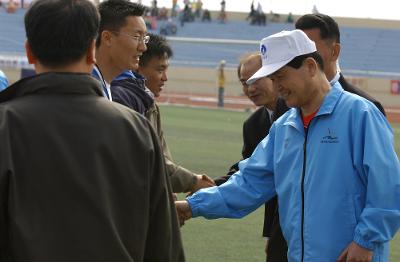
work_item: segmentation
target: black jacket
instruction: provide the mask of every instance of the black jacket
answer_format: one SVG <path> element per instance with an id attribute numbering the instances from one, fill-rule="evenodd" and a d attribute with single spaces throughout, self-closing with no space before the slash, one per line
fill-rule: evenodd
<path id="1" fill-rule="evenodd" d="M 273 122 L 286 112 L 289 109 L 283 99 L 278 99 L 277 102 L 276 109 L 273 113 L 271 122 L 267 109 L 264 106 L 259 108 L 247 118 L 243 125 L 243 140 L 242 155 L 243 159 L 250 157 L 252 153 L 261 140 L 267 136 L 270 128 Z M 226 182 L 230 177 L 232 175 L 240 169 L 238 167 L 239 161 L 231 166 L 227 174 L 218 178 L 214 179 L 216 185 L 220 185 Z"/>
<path id="2" fill-rule="evenodd" d="M 19 81 L 0 94 L 0 261 L 27 262 L 55 261 L 62 262 L 112 261 L 117 262 L 148 261 L 184 261 L 183 251 L 175 208 L 171 196 L 171 189 L 165 173 L 163 157 L 156 135 L 147 120 L 132 110 L 116 103 L 111 103 L 104 98 L 98 81 L 88 74 L 58 73 L 47 73 Z"/>
<path id="3" fill-rule="evenodd" d="M 370 101 L 375 104 L 375 105 L 386 117 L 385 111 L 383 107 L 380 102 L 379 102 L 374 98 L 363 90 L 347 82 L 342 74 L 340 74 L 339 82 L 342 86 L 344 90 L 358 95 Z"/>

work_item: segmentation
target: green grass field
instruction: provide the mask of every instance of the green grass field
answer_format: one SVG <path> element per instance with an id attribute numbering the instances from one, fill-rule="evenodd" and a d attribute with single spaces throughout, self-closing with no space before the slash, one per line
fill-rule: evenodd
<path id="1" fill-rule="evenodd" d="M 203 172 L 215 177 L 225 174 L 229 167 L 241 158 L 242 134 L 242 123 L 248 117 L 250 113 L 208 109 L 196 109 L 184 107 L 161 106 L 163 125 L 167 141 L 175 161 L 185 167 L 196 172 Z M 239 220 L 229 219 L 207 220 L 203 218 L 198 218 L 188 221 L 182 229 L 182 234 L 187 260 L 193 262 L 216 261 L 220 262 L 227 261 L 266 261 L 263 250 L 264 241 L 261 236 L 264 212 L 263 207 L 244 218 Z M 400 261 L 400 232 L 391 243 L 391 256 L 390 261 L 395 262 Z M 393 125 L 396 150 L 399 156 L 400 150 L 400 124 Z"/>

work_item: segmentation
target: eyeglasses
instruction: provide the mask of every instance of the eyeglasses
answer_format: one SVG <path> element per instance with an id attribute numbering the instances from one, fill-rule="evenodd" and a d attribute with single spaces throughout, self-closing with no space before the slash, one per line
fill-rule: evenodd
<path id="1" fill-rule="evenodd" d="M 133 39 L 138 42 L 143 42 L 141 43 L 147 44 L 149 42 L 150 38 L 150 36 L 149 35 L 139 36 L 135 36 L 128 34 L 116 31 L 110 31 L 113 33 L 118 35 L 118 34 L 126 36 L 131 38 L 132 39 Z"/>

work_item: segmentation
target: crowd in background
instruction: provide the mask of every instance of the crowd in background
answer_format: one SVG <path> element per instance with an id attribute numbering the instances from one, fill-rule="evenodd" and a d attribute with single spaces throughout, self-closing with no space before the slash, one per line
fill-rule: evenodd
<path id="1" fill-rule="evenodd" d="M 145 17 L 146 23 L 150 30 L 155 30 L 159 29 L 160 33 L 164 35 L 175 35 L 178 29 L 177 26 L 178 22 L 182 27 L 186 23 L 197 21 L 206 22 L 210 22 L 214 20 L 220 23 L 225 23 L 229 19 L 226 11 L 226 1 L 222 0 L 220 3 L 220 10 L 216 13 L 216 17 L 213 18 L 209 9 L 205 8 L 201 0 L 184 0 L 180 5 L 177 0 L 173 0 L 170 9 L 164 6 L 160 8 L 158 5 L 157 0 L 153 0 L 151 6 L 147 8 Z M 293 23 L 294 19 L 292 13 L 290 13 L 283 19 L 280 14 L 275 13 L 271 10 L 267 16 L 263 10 L 261 2 L 257 2 L 257 6 L 255 9 L 255 4 L 253 0 L 250 7 L 250 11 L 246 19 L 252 25 L 259 25 L 263 26 L 267 25 L 267 22 L 280 22 Z"/>

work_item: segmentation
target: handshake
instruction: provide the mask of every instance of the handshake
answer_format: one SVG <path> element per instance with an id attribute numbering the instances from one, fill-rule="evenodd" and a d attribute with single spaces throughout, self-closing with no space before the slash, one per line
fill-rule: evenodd
<path id="1" fill-rule="evenodd" d="M 185 221 L 190 219 L 191 217 L 192 219 L 192 212 L 190 207 L 187 201 L 183 199 L 183 201 L 175 201 L 175 205 L 180 224 L 180 226 L 183 226 Z M 215 186 L 215 183 L 211 178 L 204 174 L 200 175 L 196 175 L 196 182 L 193 187 L 191 191 L 189 192 L 188 196 L 191 195 L 200 189 Z M 176 196 L 175 195 L 175 200 L 176 200 Z"/>
<path id="2" fill-rule="evenodd" d="M 192 218 L 192 211 L 187 201 L 185 200 L 181 200 L 183 201 L 175 201 L 175 205 L 179 221 L 181 227 L 182 226 L 183 226 L 186 220 L 190 220 L 188 219 Z"/>

